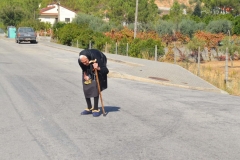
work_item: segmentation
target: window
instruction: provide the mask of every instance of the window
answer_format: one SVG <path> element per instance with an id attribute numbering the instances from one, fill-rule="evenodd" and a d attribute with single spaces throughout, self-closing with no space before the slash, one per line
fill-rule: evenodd
<path id="1" fill-rule="evenodd" d="M 65 22 L 68 22 L 66 23 L 70 22 L 70 18 L 65 18 Z"/>

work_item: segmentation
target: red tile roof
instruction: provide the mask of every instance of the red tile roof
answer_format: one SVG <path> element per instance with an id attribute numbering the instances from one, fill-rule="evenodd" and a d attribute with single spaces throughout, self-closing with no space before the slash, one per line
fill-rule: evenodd
<path id="1" fill-rule="evenodd" d="M 52 15 L 57 16 L 59 14 L 57 13 L 41 13 L 41 15 L 50 15 L 51 16 Z"/>
<path id="2" fill-rule="evenodd" d="M 56 7 L 55 6 L 51 6 L 51 7 L 42 8 L 40 11 L 40 15 L 41 14 L 44 12 L 52 9 Z"/>

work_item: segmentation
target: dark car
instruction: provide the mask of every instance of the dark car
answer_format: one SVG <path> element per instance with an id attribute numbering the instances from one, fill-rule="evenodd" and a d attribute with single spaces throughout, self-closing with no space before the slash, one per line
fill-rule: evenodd
<path id="1" fill-rule="evenodd" d="M 37 43 L 36 39 L 37 35 L 34 30 L 33 28 L 29 27 L 19 27 L 16 32 L 16 36 L 15 41 L 16 39 L 16 43 L 27 42 L 33 43 Z"/>

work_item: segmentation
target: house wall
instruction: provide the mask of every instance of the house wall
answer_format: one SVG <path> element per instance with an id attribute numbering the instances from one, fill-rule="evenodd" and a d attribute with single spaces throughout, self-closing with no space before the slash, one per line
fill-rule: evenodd
<path id="1" fill-rule="evenodd" d="M 40 16 L 39 18 L 41 22 L 48 22 L 52 24 L 53 25 L 55 23 L 57 16 L 51 16 L 43 15 L 45 16 Z"/>
<path id="2" fill-rule="evenodd" d="M 52 24 L 52 25 L 56 22 L 56 18 L 58 18 L 58 5 L 54 4 L 53 5 L 49 5 L 48 7 L 55 6 L 55 8 L 53 8 L 42 13 L 44 14 L 40 15 L 39 19 L 43 22 L 48 22 Z M 69 22 L 73 22 L 72 21 L 74 17 L 75 19 L 76 13 L 61 6 L 60 7 L 60 17 L 58 21 L 65 22 L 66 22 L 66 18 L 70 19 L 69 20 Z"/>
<path id="3" fill-rule="evenodd" d="M 65 18 L 70 18 L 70 23 L 74 17 L 75 19 L 76 13 L 65 8 L 60 6 L 60 21 L 65 22 Z"/>

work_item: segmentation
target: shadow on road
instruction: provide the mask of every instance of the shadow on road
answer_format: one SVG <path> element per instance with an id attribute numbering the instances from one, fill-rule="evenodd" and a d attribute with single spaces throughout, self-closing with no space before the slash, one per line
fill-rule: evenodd
<path id="1" fill-rule="evenodd" d="M 116 112 L 120 110 L 120 107 L 112 106 L 104 106 L 105 112 L 107 113 L 112 112 Z M 101 111 L 102 113 L 102 107 L 99 107 L 99 108 Z"/>

